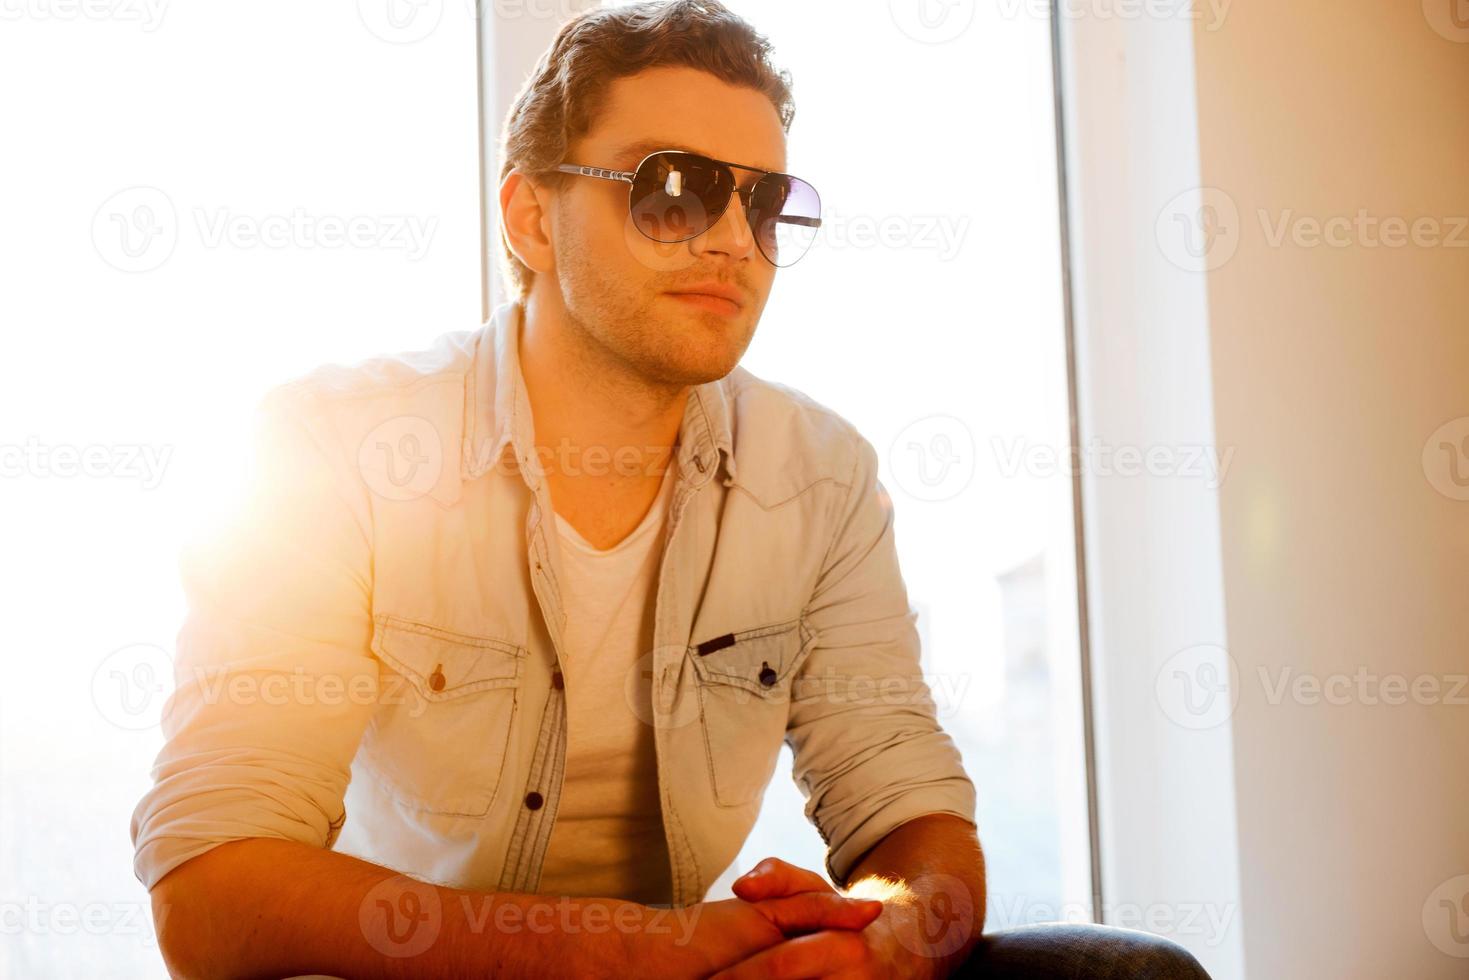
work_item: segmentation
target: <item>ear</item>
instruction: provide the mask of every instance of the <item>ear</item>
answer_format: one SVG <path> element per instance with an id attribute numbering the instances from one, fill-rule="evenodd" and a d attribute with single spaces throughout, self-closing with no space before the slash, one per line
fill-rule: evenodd
<path id="1" fill-rule="evenodd" d="M 502 229 L 509 248 L 518 259 L 534 272 L 549 274 L 554 270 L 554 251 L 552 244 L 548 209 L 550 190 L 537 184 L 521 171 L 516 169 L 509 172 L 502 182 L 499 195 Z"/>

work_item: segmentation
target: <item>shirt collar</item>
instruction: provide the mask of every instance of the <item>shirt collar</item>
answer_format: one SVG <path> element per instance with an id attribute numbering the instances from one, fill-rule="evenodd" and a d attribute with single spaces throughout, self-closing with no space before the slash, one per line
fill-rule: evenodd
<path id="1" fill-rule="evenodd" d="M 509 451 L 520 464 L 519 469 L 533 491 L 539 483 L 536 468 L 528 465 L 535 448 L 531 410 L 519 362 L 519 336 L 525 310 L 519 301 L 511 300 L 498 307 L 476 341 L 473 363 L 466 379 L 462 475 L 466 481 L 480 477 Z M 727 474 L 735 476 L 727 378 L 692 387 L 680 429 L 679 466 L 690 482 L 699 486 L 715 475 L 722 457 Z"/>

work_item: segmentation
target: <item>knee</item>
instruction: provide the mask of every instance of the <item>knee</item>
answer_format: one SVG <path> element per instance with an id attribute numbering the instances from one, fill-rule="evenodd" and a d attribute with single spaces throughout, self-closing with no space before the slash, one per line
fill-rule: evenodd
<path id="1" fill-rule="evenodd" d="M 1121 968 L 1116 975 L 1142 980 L 1209 980 L 1208 974 L 1190 952 L 1176 942 L 1150 933 L 1126 930 L 1115 930 L 1119 933 L 1126 933 L 1125 938 L 1119 936 L 1118 949 Z"/>
<path id="2" fill-rule="evenodd" d="M 1056 923 L 1003 930 L 983 935 L 963 975 L 998 980 L 1037 980 L 1041 978 L 1105 977 L 1109 980 L 1209 980 L 1209 976 L 1192 954 L 1175 942 L 1150 933 L 1108 926 Z"/>

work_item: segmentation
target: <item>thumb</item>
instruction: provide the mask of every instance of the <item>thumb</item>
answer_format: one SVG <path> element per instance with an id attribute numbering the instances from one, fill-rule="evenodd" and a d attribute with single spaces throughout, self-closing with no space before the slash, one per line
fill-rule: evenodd
<path id="1" fill-rule="evenodd" d="M 732 884 L 732 890 L 737 897 L 750 901 L 789 896 L 803 892 L 836 892 L 835 888 L 817 873 L 775 858 L 766 858 Z"/>

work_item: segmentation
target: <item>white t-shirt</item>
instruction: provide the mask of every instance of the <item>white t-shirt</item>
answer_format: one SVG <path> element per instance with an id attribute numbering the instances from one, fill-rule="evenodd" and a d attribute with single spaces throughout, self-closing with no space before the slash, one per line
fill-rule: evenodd
<path id="1" fill-rule="evenodd" d="M 671 466 L 655 500 L 640 525 L 612 549 L 596 550 L 569 524 L 556 514 L 567 621 L 563 639 L 563 676 L 568 715 L 565 779 L 538 889 L 542 894 L 611 897 L 646 903 L 671 902 L 671 879 L 661 814 L 651 710 L 651 679 L 635 675 L 640 660 L 652 649 L 655 599 L 665 523 L 675 479 Z M 638 697 L 637 711 L 629 699 Z"/>

